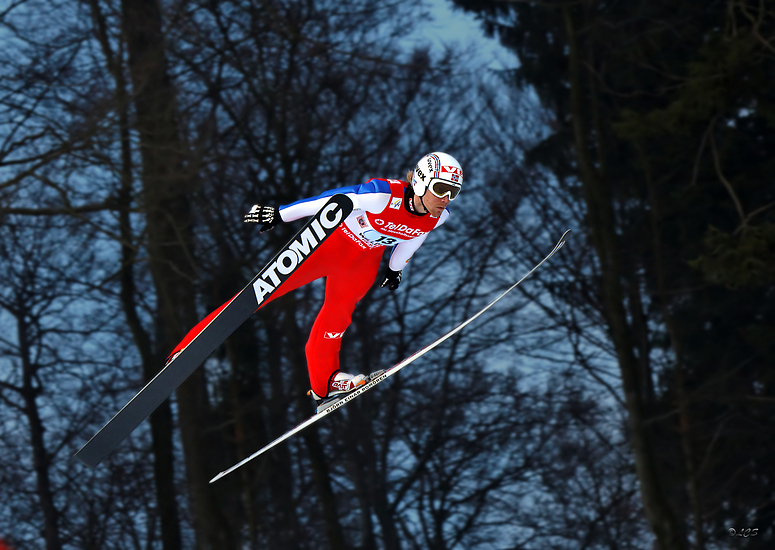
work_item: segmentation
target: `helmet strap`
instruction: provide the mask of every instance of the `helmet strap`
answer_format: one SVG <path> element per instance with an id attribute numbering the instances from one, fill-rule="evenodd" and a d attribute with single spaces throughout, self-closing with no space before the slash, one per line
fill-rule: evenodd
<path id="1" fill-rule="evenodd" d="M 418 197 L 424 209 L 426 214 L 430 212 L 426 205 L 424 204 L 422 195 L 418 195 Z"/>
<path id="2" fill-rule="evenodd" d="M 407 211 L 412 214 L 422 216 L 429 212 L 427 208 L 422 201 L 422 196 L 415 193 L 411 184 L 406 187 L 404 205 Z M 420 212 L 419 208 L 415 207 L 414 198 L 416 196 L 419 198 L 423 208 L 425 208 L 426 212 Z"/>

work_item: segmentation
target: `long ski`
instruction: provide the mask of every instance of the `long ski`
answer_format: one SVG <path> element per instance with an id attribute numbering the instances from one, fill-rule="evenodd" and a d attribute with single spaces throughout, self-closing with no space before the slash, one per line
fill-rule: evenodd
<path id="1" fill-rule="evenodd" d="M 313 251 L 334 232 L 341 222 L 351 213 L 353 206 L 351 199 L 341 194 L 335 194 L 250 282 L 246 287 L 239 292 L 217 316 L 149 382 L 98 432 L 75 455 L 84 465 L 94 468 L 109 454 L 187 378 L 221 344 L 255 312 L 261 303 L 274 293 L 279 286 L 297 269 Z"/>
<path id="2" fill-rule="evenodd" d="M 366 384 L 336 401 L 327 404 L 306 420 L 254 453 L 211 479 L 209 483 L 215 482 L 263 454 L 272 448 L 337 410 L 395 374 L 459 332 L 489 309 L 521 283 L 557 252 L 565 243 L 571 231 L 567 230 L 549 254 L 518 281 L 478 312 L 414 354 L 386 370 L 373 373 Z"/>

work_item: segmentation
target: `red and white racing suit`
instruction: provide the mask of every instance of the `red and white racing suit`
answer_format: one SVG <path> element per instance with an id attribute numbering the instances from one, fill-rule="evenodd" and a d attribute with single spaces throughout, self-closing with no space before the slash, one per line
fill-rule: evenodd
<path id="1" fill-rule="evenodd" d="M 427 237 L 428 232 L 444 223 L 450 214 L 446 208 L 438 219 L 428 214 L 420 215 L 414 213 L 412 205 L 407 203 L 407 183 L 399 180 L 372 179 L 364 184 L 327 191 L 318 196 L 278 207 L 283 222 L 287 222 L 315 215 L 331 196 L 338 193 L 347 195 L 353 202 L 354 209 L 333 234 L 314 251 L 280 287 L 260 305 L 259 309 L 278 297 L 319 278 L 326 277 L 324 303 L 313 325 L 305 350 L 312 390 L 319 396 L 327 396 L 330 379 L 339 371 L 339 354 L 342 336 L 350 324 L 355 305 L 363 298 L 376 279 L 384 247 L 392 247 L 389 268 L 400 272 Z M 171 357 L 191 342 L 229 302 L 227 302 L 198 323 L 175 348 Z"/>

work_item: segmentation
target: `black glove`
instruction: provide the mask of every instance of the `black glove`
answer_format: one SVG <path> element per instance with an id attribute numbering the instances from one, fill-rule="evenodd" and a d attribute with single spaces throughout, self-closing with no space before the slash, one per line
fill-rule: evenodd
<path id="1" fill-rule="evenodd" d="M 267 231 L 273 228 L 282 221 L 277 207 L 264 206 L 256 204 L 257 205 L 253 205 L 249 213 L 244 216 L 244 223 L 257 223 L 262 224 L 260 231 L 261 232 Z"/>
<path id="2" fill-rule="evenodd" d="M 401 271 L 395 271 L 389 268 L 388 268 L 385 275 L 384 279 L 379 287 L 385 287 L 387 286 L 390 291 L 395 291 L 398 287 L 400 283 L 401 279 Z"/>

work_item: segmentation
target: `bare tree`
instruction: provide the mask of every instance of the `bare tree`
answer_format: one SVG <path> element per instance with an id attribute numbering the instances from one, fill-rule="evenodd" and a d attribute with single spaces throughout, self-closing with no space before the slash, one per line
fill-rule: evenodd
<path id="1" fill-rule="evenodd" d="M 147 449 L 142 437 L 138 439 L 140 451 L 107 463 L 100 473 L 84 473 L 72 468 L 71 455 L 80 443 L 80 430 L 95 421 L 100 409 L 84 405 L 109 388 L 113 396 L 108 407 L 114 406 L 128 395 L 116 381 L 122 379 L 115 366 L 133 367 L 132 356 L 100 288 L 108 262 L 91 249 L 99 239 L 73 240 L 69 236 L 78 224 L 58 222 L 48 217 L 31 219 L 7 215 L 0 231 L 0 253 L 6 274 L 0 291 L 3 377 L 0 383 L 0 414 L 5 428 L 2 433 L 3 497 L 7 512 L 3 516 L 3 529 L 19 548 L 38 547 L 45 541 L 45 548 L 102 548 L 107 541 L 155 540 L 155 528 L 126 515 L 122 508 L 144 510 L 153 516 L 155 505 L 144 496 L 151 482 L 150 472 L 138 458 Z"/>

